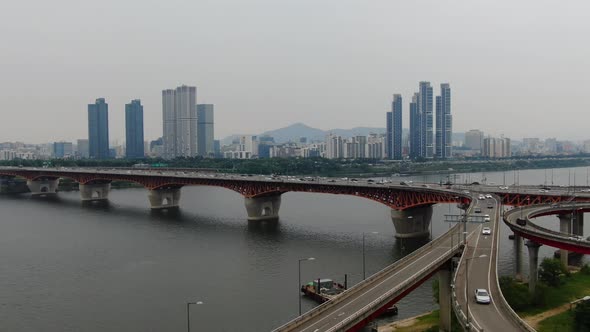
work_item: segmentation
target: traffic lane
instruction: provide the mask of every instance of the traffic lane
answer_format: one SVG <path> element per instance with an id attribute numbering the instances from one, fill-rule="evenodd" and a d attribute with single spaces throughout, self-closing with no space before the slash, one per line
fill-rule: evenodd
<path id="1" fill-rule="evenodd" d="M 513 324 L 511 320 L 507 320 L 495 302 L 501 296 L 497 293 L 496 280 L 496 266 L 494 263 L 493 255 L 497 247 L 497 240 L 499 236 L 499 219 L 500 215 L 498 201 L 494 198 L 488 200 L 493 201 L 496 208 L 491 213 L 493 222 L 484 224 L 483 227 L 488 226 L 492 231 L 491 235 L 487 235 L 481 234 L 478 241 L 472 257 L 478 257 L 485 254 L 487 257 L 474 259 L 470 261 L 469 278 L 469 288 L 467 292 L 469 303 L 469 310 L 473 321 L 476 325 L 484 330 L 514 331 L 518 331 L 519 327 Z M 478 304 L 475 299 L 475 289 L 482 288 L 488 290 L 491 300 L 491 304 Z"/>

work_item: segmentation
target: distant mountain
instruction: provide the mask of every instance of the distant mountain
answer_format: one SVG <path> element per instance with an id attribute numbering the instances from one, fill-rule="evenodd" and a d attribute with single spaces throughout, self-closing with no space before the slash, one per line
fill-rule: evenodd
<path id="1" fill-rule="evenodd" d="M 276 143 L 282 143 L 291 141 L 298 142 L 300 138 L 304 137 L 307 138 L 308 142 L 315 141 L 324 141 L 326 136 L 330 133 L 343 137 L 362 136 L 366 136 L 372 133 L 380 134 L 385 133 L 385 128 L 367 127 L 357 127 L 350 129 L 341 129 L 323 130 L 311 127 L 301 123 L 297 123 L 287 127 L 265 132 L 259 136 L 265 135 L 272 136 L 275 140 Z"/>
<path id="2" fill-rule="evenodd" d="M 298 142 L 301 137 L 306 137 L 308 141 L 319 140 L 324 140 L 325 138 L 326 132 L 320 129 L 310 127 L 302 123 L 296 123 L 286 127 L 282 128 L 265 132 L 259 135 L 262 136 L 267 135 L 273 137 L 276 143 L 282 143 L 292 141 Z"/>
<path id="3" fill-rule="evenodd" d="M 349 129 L 339 129 L 323 130 L 311 127 L 302 123 L 296 123 L 286 127 L 264 132 L 264 133 L 257 135 L 262 136 L 267 135 L 273 137 L 276 143 L 295 142 L 299 142 L 299 139 L 303 137 L 307 138 L 308 142 L 315 141 L 324 141 L 326 136 L 331 133 L 335 135 L 344 137 L 363 136 L 367 136 L 372 133 L 381 134 L 385 134 L 386 130 L 385 128 L 375 127 L 356 127 Z M 221 145 L 227 145 L 231 144 L 233 140 L 239 137 L 241 135 L 231 135 L 221 140 Z M 453 133 L 453 140 L 455 141 L 459 140 L 464 141 L 464 133 Z M 409 130 L 404 128 L 403 131 L 403 136 L 405 137 L 409 134 Z"/>

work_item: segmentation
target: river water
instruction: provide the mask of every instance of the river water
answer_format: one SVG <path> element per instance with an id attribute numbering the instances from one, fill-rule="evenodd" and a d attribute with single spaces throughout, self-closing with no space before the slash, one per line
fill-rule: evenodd
<path id="1" fill-rule="evenodd" d="M 396 241 L 388 208 L 375 202 L 357 197 L 303 193 L 285 193 L 283 197 L 279 224 L 247 223 L 242 196 L 226 189 L 211 187 L 187 187 L 182 189 L 181 209 L 176 212 L 150 212 L 146 191 L 142 189 L 112 190 L 109 204 L 81 204 L 78 192 L 60 192 L 57 199 L 32 199 L 28 195 L 0 196 L 0 331 L 186 331 L 186 302 L 200 301 L 204 304 L 190 306 L 192 331 L 267 331 L 295 317 L 298 311 L 298 259 L 313 256 L 316 260 L 301 262 L 301 282 L 323 277 L 343 282 L 345 273 L 351 286 L 362 279 L 362 233 L 367 231 L 365 251 L 367 275 L 374 273 L 415 249 L 421 244 L 410 240 Z M 432 298 L 431 282 L 426 282 L 398 304 L 399 316 L 390 320 L 412 316 L 436 308 Z M 514 270 L 512 241 L 508 240 L 506 227 L 502 225 L 500 274 L 511 274 Z M 444 214 L 458 214 L 455 205 L 435 205 L 432 231 L 435 237 L 453 225 L 444 221 Z M 586 180 L 587 168 L 553 170 L 553 184 L 566 184 L 571 183 L 574 170 L 581 185 Z M 505 177 L 512 179 L 512 173 L 497 173 L 457 175 L 456 182 L 485 178 L 500 184 Z M 545 170 L 519 171 L 520 184 L 545 183 Z M 546 217 L 541 221 L 557 229 L 557 218 Z M 302 298 L 303 311 L 313 308 L 315 303 Z M 543 256 L 553 255 L 552 248 L 541 247 Z M 431 176 L 426 181 L 439 181 L 440 176 Z"/>

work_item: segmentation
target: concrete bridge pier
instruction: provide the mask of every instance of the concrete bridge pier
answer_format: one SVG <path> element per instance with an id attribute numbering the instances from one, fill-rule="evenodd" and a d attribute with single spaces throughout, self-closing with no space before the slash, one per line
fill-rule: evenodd
<path id="1" fill-rule="evenodd" d="M 411 238 L 428 237 L 430 233 L 429 228 L 433 210 L 431 205 L 418 207 L 397 211 L 399 210 L 391 210 L 391 216 L 396 232 L 395 237 L 400 238 Z"/>
<path id="2" fill-rule="evenodd" d="M 43 179 L 27 180 L 27 186 L 33 196 L 57 195 L 57 190 L 59 183 L 59 178 L 55 179 Z"/>
<path id="3" fill-rule="evenodd" d="M 529 257 L 529 293 L 534 294 L 536 288 L 536 284 L 538 280 L 538 256 L 540 244 L 533 241 L 528 240 L 524 243 L 528 247 Z"/>
<path id="4" fill-rule="evenodd" d="M 560 232 L 568 234 L 570 234 L 572 230 L 571 230 L 570 226 L 572 219 L 572 214 L 559 214 L 558 217 L 560 221 Z M 567 267 L 568 265 L 568 254 L 569 256 L 568 250 L 560 249 L 560 259 L 562 264 Z"/>
<path id="5" fill-rule="evenodd" d="M 515 233 L 514 236 L 514 242 L 515 264 L 515 278 L 518 280 L 522 280 L 522 237 L 519 235 Z"/>
<path id="6" fill-rule="evenodd" d="M 82 201 L 95 201 L 108 200 L 108 195 L 111 187 L 111 183 L 110 182 L 106 183 L 95 183 L 79 184 L 79 189 Z"/>
<path id="7" fill-rule="evenodd" d="M 450 267 L 442 269 L 437 272 L 438 276 L 439 284 L 439 331 L 451 331 L 451 322 L 452 302 L 451 275 Z"/>
<path id="8" fill-rule="evenodd" d="M 245 206 L 247 211 L 248 217 L 248 221 L 275 221 L 279 219 L 279 212 L 281 201 L 281 193 L 276 195 L 257 197 L 245 197 Z"/>
<path id="9" fill-rule="evenodd" d="M 180 200 L 181 194 L 181 188 L 180 187 L 176 188 L 169 188 L 155 189 L 149 190 L 148 197 L 151 205 L 151 209 L 174 209 L 179 207 Z"/>
<path id="10" fill-rule="evenodd" d="M 573 225 L 572 223 L 573 230 L 572 228 L 572 233 L 579 236 L 583 236 L 584 234 L 584 213 L 582 212 L 577 212 L 574 214 Z"/>

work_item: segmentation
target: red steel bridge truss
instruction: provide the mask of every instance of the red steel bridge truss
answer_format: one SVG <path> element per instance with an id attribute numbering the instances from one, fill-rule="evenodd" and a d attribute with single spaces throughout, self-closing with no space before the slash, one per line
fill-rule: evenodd
<path id="1" fill-rule="evenodd" d="M 280 195 L 287 192 L 303 192 L 335 194 L 356 196 L 366 198 L 378 202 L 396 210 L 402 210 L 415 207 L 443 203 L 469 204 L 471 198 L 467 195 L 451 191 L 417 187 L 390 187 L 377 185 L 336 184 L 312 182 L 295 182 L 285 181 L 237 179 L 222 177 L 207 177 L 173 176 L 154 174 L 88 173 L 88 172 L 40 170 L 0 170 L 0 175 L 21 177 L 31 181 L 47 179 L 69 178 L 81 184 L 103 183 L 113 181 L 123 181 L 137 183 L 150 190 L 177 188 L 189 185 L 199 185 L 223 187 L 232 190 L 250 198 Z"/>

